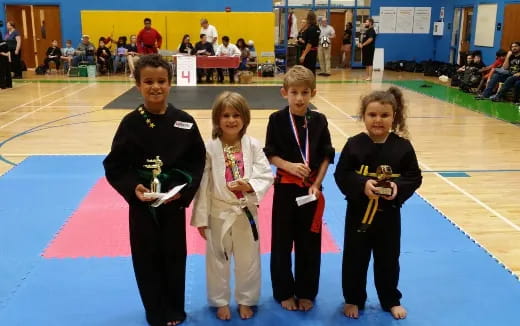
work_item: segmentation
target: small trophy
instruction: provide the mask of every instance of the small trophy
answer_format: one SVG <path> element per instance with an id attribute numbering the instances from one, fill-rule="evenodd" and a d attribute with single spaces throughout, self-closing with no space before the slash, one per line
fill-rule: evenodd
<path id="1" fill-rule="evenodd" d="M 150 185 L 150 192 L 153 194 L 157 194 L 161 192 L 161 184 L 159 178 L 158 180 L 158 176 L 161 172 L 161 167 L 163 164 L 162 160 L 161 162 L 159 155 L 158 157 L 157 155 L 155 159 L 147 159 L 147 162 L 153 164 L 145 164 L 144 167 L 150 169 L 152 169 L 152 179 Z"/>
<path id="2" fill-rule="evenodd" d="M 392 196 L 393 190 L 390 183 L 390 179 L 392 178 L 392 170 L 391 166 L 387 165 L 380 165 L 376 170 L 377 179 L 378 181 L 376 185 L 375 184 L 376 190 L 375 194 L 376 193 L 377 195 L 388 196 Z"/>

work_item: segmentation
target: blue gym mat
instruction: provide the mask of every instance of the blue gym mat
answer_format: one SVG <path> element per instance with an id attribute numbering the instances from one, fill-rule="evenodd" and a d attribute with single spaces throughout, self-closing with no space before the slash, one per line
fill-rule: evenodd
<path id="1" fill-rule="evenodd" d="M 146 322 L 134 278 L 130 257 L 111 258 L 45 259 L 40 255 L 96 181 L 103 175 L 100 156 L 35 156 L 27 159 L 0 179 L 0 195 L 2 199 L 0 223 L 0 325 L 7 326 L 35 324 L 57 326 L 73 325 L 106 326 L 112 325 L 145 326 Z M 232 304 L 233 320 L 229 322 L 218 321 L 214 316 L 215 310 L 208 307 L 206 302 L 204 257 L 199 255 L 188 256 L 186 288 L 186 309 L 189 315 L 185 325 L 342 325 L 346 324 L 367 325 L 450 325 L 517 325 L 520 320 L 520 282 L 486 252 L 418 196 L 414 195 L 403 208 L 403 223 L 400 290 L 404 293 L 402 302 L 409 312 L 408 319 L 397 321 L 380 309 L 373 283 L 371 269 L 369 274 L 367 307 L 358 320 L 346 319 L 341 313 L 343 302 L 341 291 L 341 254 L 323 254 L 320 290 L 314 310 L 306 313 L 284 311 L 272 298 L 269 270 L 269 254 L 262 255 L 262 295 L 257 314 L 252 320 L 240 321 L 236 312 L 236 304 Z M 334 184 L 331 167 L 324 184 L 327 199 L 326 222 L 337 244 L 343 246 L 345 202 Z"/>

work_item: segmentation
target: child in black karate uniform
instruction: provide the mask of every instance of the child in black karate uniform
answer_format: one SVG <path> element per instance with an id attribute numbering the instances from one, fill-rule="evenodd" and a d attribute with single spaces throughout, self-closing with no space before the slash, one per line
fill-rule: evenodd
<path id="1" fill-rule="evenodd" d="M 146 314 L 146 319 L 151 326 L 171 326 L 181 324 L 187 316 L 184 309 L 185 297 L 186 244 L 185 209 L 189 205 L 199 186 L 205 165 L 205 146 L 194 119 L 187 113 L 176 108 L 167 102 L 172 78 L 172 68 L 159 54 L 141 56 L 135 68 L 136 85 L 144 99 L 144 104 L 126 115 L 121 122 L 115 135 L 110 153 L 103 162 L 108 182 L 125 198 L 129 206 L 130 241 L 134 271 L 137 283 Z M 188 183 L 177 195 L 156 208 L 150 206 L 155 200 L 144 195 L 150 191 L 152 175 L 151 171 L 144 166 L 150 164 L 148 160 L 158 158 L 162 161 L 161 172 L 157 177 L 161 182 L 161 192 L 168 192 L 173 186 Z"/>
<path id="2" fill-rule="evenodd" d="M 335 151 L 332 146 L 326 116 L 316 111 L 311 111 L 308 107 L 311 99 L 316 93 L 316 84 L 314 74 L 307 68 L 298 65 L 287 71 L 281 93 L 288 101 L 289 106 L 270 115 L 264 151 L 271 163 L 277 167 L 273 198 L 272 223 L 271 277 L 274 297 L 284 309 L 306 311 L 312 309 L 314 300 L 318 292 L 321 256 L 321 227 L 324 202 L 321 185 L 329 164 L 333 162 Z M 297 207 L 296 197 L 313 194 L 318 200 Z M 293 276 L 291 255 L 293 244 L 295 253 L 295 272 Z"/>
<path id="3" fill-rule="evenodd" d="M 366 131 L 348 139 L 342 152 L 334 175 L 337 184 L 346 197 L 348 204 L 346 216 L 342 276 L 343 294 L 345 299 L 344 314 L 351 318 L 359 318 L 359 310 L 363 309 L 367 298 L 366 289 L 367 271 L 371 255 L 374 255 L 374 275 L 376 288 L 382 308 L 397 319 L 404 319 L 408 312 L 400 305 L 401 294 L 398 288 L 401 223 L 400 208 L 421 184 L 422 178 L 414 150 L 410 142 L 405 138 L 407 134 L 404 101 L 401 91 L 394 86 L 385 91 L 376 91 L 362 98 L 360 114 L 366 126 Z M 391 166 L 391 180 L 387 189 L 391 189 L 391 194 L 381 195 L 377 178 L 378 166 Z"/>

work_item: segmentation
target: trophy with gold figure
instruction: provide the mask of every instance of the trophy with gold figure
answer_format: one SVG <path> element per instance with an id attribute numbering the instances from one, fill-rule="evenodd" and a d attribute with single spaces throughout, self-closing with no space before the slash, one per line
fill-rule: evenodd
<path id="1" fill-rule="evenodd" d="M 377 179 L 377 182 L 375 186 L 376 189 L 375 194 L 382 196 L 393 196 L 393 189 L 391 185 L 391 179 L 401 176 L 398 174 L 393 174 L 391 166 L 387 165 L 381 165 L 377 167 L 375 174 L 369 173 L 364 174 Z M 357 232 L 366 232 L 372 223 L 374 219 L 375 215 L 379 209 L 379 197 L 370 199 L 368 204 L 360 226 Z"/>
<path id="2" fill-rule="evenodd" d="M 379 165 L 376 170 L 377 184 L 375 185 L 376 189 L 375 194 L 385 196 L 392 196 L 393 192 L 393 189 L 390 182 L 393 176 L 392 170 L 391 166 L 387 165 Z"/>
<path id="3" fill-rule="evenodd" d="M 230 167 L 233 177 L 235 183 L 238 179 L 247 182 L 247 179 L 242 178 L 240 174 L 240 170 L 234 154 L 240 151 L 239 147 L 226 145 L 224 148 L 225 157 L 226 161 L 226 165 Z M 254 240 L 257 241 L 258 239 L 258 232 L 254 218 L 251 212 L 246 204 L 246 199 L 243 197 L 239 198 L 241 204 L 240 205 L 249 222 L 251 226 Z"/>
<path id="4" fill-rule="evenodd" d="M 161 167 L 164 165 L 159 156 L 158 157 L 157 155 L 155 159 L 147 159 L 147 162 L 152 164 L 145 164 L 144 167 L 148 169 L 152 169 L 152 176 L 150 184 L 150 193 L 145 193 L 145 196 L 154 197 L 158 197 L 161 192 L 161 183 L 158 177 L 161 173 Z"/>

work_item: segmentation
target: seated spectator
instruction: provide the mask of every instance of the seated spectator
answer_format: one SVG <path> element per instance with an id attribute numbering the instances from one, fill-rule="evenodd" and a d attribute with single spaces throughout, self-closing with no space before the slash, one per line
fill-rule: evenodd
<path id="1" fill-rule="evenodd" d="M 213 45 L 211 43 L 207 42 L 207 38 L 205 34 L 200 34 L 200 41 L 195 44 L 194 54 L 201 56 L 210 56 L 215 54 L 213 49 Z M 197 82 L 200 83 L 202 82 L 202 76 L 205 75 L 206 77 L 206 82 L 212 82 L 213 69 L 201 69 L 197 68 Z"/>
<path id="2" fill-rule="evenodd" d="M 236 45 L 238 49 L 239 49 L 241 53 L 240 58 L 241 56 L 239 70 L 247 70 L 247 63 L 249 59 L 251 54 L 249 49 L 246 44 L 243 38 L 239 38 L 237 41 Z"/>
<path id="3" fill-rule="evenodd" d="M 117 73 L 119 65 L 123 65 L 123 67 L 125 66 L 127 62 L 128 50 L 126 43 L 126 37 L 119 37 L 114 55 L 113 60 L 113 73 Z"/>
<path id="4" fill-rule="evenodd" d="M 53 61 L 55 64 L 57 69 L 59 70 L 60 65 L 61 61 L 61 57 L 62 55 L 61 50 L 58 46 L 58 41 L 56 40 L 52 40 L 52 45 L 48 48 L 46 53 L 46 57 L 44 61 L 44 65 L 47 71 L 49 68 L 49 62 Z"/>
<path id="5" fill-rule="evenodd" d="M 98 65 L 99 65 L 99 72 L 102 74 L 107 74 L 109 71 L 110 64 L 111 58 L 111 54 L 110 50 L 106 47 L 104 42 L 104 38 L 99 39 L 99 46 L 96 53 Z"/>
<path id="6" fill-rule="evenodd" d="M 183 38 L 179 47 L 179 53 L 184 54 L 190 55 L 193 54 L 194 50 L 192 43 L 190 43 L 190 38 L 189 34 L 185 34 L 183 37 Z"/>
<path id="7" fill-rule="evenodd" d="M 497 68 L 501 68 L 503 64 L 507 53 L 505 50 L 501 49 L 496 52 L 496 59 L 494 63 L 488 66 L 481 68 L 480 71 L 483 75 L 483 76 L 479 85 L 476 92 L 480 93 L 484 90 L 491 76 L 494 72 L 496 67 Z"/>
<path id="8" fill-rule="evenodd" d="M 472 62 L 465 66 L 465 67 L 460 83 L 460 89 L 464 92 L 468 93 L 478 86 L 482 77 L 480 70 L 483 66 L 480 51 L 476 51 L 472 53 Z"/>
<path id="9" fill-rule="evenodd" d="M 514 88 L 516 83 L 520 80 L 520 41 L 516 41 L 511 44 L 511 49 L 507 54 L 504 62 L 501 68 L 496 68 L 487 86 L 481 95 L 477 96 L 476 99 L 484 99 L 489 98 L 495 101 L 502 101 L 507 91 L 508 91 Z M 504 82 L 502 86 L 494 96 L 491 96 L 495 88 L 500 82 Z"/>
<path id="10" fill-rule="evenodd" d="M 71 40 L 67 40 L 66 43 L 66 47 L 61 50 L 61 59 L 64 63 L 64 70 L 67 71 L 71 65 L 71 63 L 75 53 L 75 49 L 72 47 L 72 43 Z"/>
<path id="11" fill-rule="evenodd" d="M 129 78 L 133 78 L 134 77 L 135 65 L 139 59 L 139 56 L 137 44 L 137 39 L 136 35 L 131 35 L 130 38 L 130 43 L 127 47 L 127 59 L 130 70 L 130 73 Z"/>
<path id="12" fill-rule="evenodd" d="M 96 50 L 95 46 L 91 43 L 88 35 L 83 35 L 82 40 L 79 44 L 76 49 L 75 55 L 73 59 L 73 66 L 77 66 L 81 61 L 86 62 L 91 65 L 95 64 L 95 54 Z"/>
<path id="13" fill-rule="evenodd" d="M 216 56 L 236 56 L 241 57 L 241 52 L 236 45 L 229 43 L 229 36 L 222 36 L 222 44 L 217 47 Z M 224 79 L 223 70 L 222 68 L 217 68 L 218 76 L 218 82 L 223 84 Z M 230 83 L 234 83 L 234 78 L 235 68 L 228 68 L 228 72 L 230 80 Z"/>
<path id="14" fill-rule="evenodd" d="M 456 87 L 460 86 L 460 84 L 466 70 L 470 68 L 473 63 L 473 56 L 472 54 L 468 54 L 466 58 L 466 64 L 462 66 L 457 69 L 455 74 L 452 76 L 451 81 L 451 86 L 456 86 Z"/>

